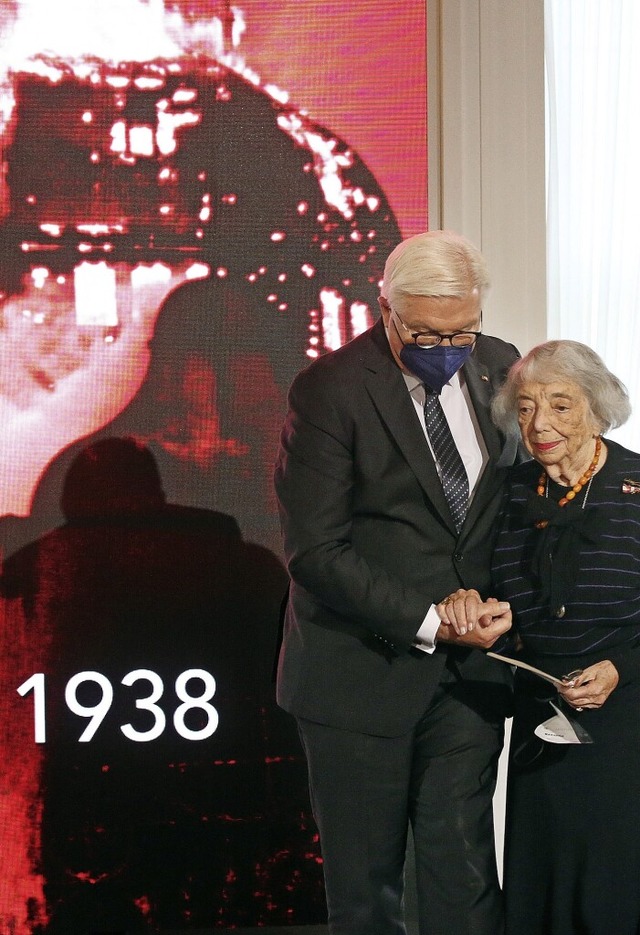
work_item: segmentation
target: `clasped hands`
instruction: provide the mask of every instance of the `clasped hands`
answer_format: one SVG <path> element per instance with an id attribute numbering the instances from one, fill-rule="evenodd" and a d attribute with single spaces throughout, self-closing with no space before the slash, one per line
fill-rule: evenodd
<path id="1" fill-rule="evenodd" d="M 483 601 L 479 593 L 475 589 L 459 589 L 435 606 L 441 622 L 435 640 L 450 643 L 484 649 L 490 648 L 500 636 L 509 630 L 512 624 L 512 616 L 509 603 L 492 598 Z"/>
<path id="2" fill-rule="evenodd" d="M 441 621 L 436 637 L 437 641 L 485 649 L 489 649 L 499 637 L 510 629 L 512 622 L 510 604 L 490 597 L 484 602 L 477 591 L 459 589 L 435 606 Z M 617 669 L 610 660 L 603 660 L 584 669 L 567 675 L 562 686 L 558 686 L 558 692 L 570 706 L 579 711 L 601 707 L 618 684 L 619 676 Z"/>

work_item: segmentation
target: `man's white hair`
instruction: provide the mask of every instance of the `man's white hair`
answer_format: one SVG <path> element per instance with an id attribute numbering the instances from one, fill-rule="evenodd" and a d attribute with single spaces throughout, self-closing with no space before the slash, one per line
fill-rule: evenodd
<path id="1" fill-rule="evenodd" d="M 452 297 L 463 298 L 477 290 L 481 302 L 490 284 L 485 260 L 479 250 L 465 238 L 451 231 L 434 230 L 412 236 L 399 244 L 392 252 L 386 261 L 381 294 L 392 305 L 402 296 Z"/>

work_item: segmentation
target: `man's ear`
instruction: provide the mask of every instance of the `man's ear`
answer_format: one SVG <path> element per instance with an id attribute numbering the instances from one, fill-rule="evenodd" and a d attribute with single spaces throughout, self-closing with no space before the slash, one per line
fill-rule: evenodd
<path id="1" fill-rule="evenodd" d="M 382 295 L 378 297 L 378 302 L 383 320 L 386 328 L 388 327 L 389 321 L 389 317 L 391 312 L 391 308 L 388 302 L 388 300 Z"/>

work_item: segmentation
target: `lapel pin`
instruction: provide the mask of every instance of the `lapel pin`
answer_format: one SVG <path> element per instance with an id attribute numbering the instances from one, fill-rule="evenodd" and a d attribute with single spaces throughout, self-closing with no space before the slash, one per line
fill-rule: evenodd
<path id="1" fill-rule="evenodd" d="M 485 374 L 482 374 L 481 376 L 481 380 L 485 382 L 489 382 L 489 376 Z"/>
<path id="2" fill-rule="evenodd" d="M 624 478 L 621 489 L 623 494 L 640 494 L 640 480 L 636 481 L 628 478 Z"/>

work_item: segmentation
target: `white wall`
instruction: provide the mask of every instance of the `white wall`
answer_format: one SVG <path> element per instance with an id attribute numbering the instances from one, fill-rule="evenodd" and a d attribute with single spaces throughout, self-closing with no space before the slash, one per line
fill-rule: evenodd
<path id="1" fill-rule="evenodd" d="M 429 105 L 429 228 L 451 228 L 466 235 L 483 250 L 489 264 L 493 284 L 484 313 L 484 330 L 514 342 L 523 352 L 546 338 L 546 292 L 544 102 L 544 0 L 427 0 Z"/>

